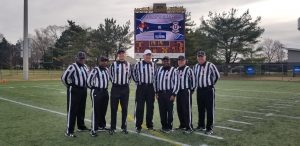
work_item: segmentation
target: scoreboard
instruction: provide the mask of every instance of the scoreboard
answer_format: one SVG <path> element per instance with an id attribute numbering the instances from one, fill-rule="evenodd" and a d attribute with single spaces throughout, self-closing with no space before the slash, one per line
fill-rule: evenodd
<path id="1" fill-rule="evenodd" d="M 165 56 L 169 56 L 171 58 L 176 58 L 180 55 L 184 55 L 185 51 L 185 13 L 135 13 L 135 31 L 134 35 L 135 41 L 134 48 L 135 58 L 142 58 L 144 50 L 149 49 L 153 52 L 153 58 L 161 58 Z"/>

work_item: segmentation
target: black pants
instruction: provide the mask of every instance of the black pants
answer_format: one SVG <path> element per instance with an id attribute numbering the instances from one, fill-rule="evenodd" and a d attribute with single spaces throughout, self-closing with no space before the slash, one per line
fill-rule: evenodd
<path id="1" fill-rule="evenodd" d="M 67 97 L 67 131 L 68 133 L 72 133 L 74 132 L 75 122 L 77 118 L 77 125 L 79 129 L 86 127 L 84 122 L 85 116 L 86 101 L 87 93 L 87 89 L 85 88 L 70 86 L 69 88 L 68 86 Z"/>
<path id="2" fill-rule="evenodd" d="M 143 122 L 144 113 L 145 103 L 146 101 L 146 122 L 147 128 L 153 128 L 153 114 L 155 97 L 155 93 L 154 89 L 153 84 L 141 84 L 143 85 L 138 85 L 136 91 L 136 100 L 135 98 L 136 105 L 135 109 L 136 127 L 137 129 L 141 129 L 141 126 Z"/>
<path id="3" fill-rule="evenodd" d="M 192 125 L 192 94 L 190 90 L 191 89 L 180 89 L 177 95 L 177 102 L 176 100 L 177 106 L 177 111 L 180 123 L 179 128 L 185 128 L 187 130 L 191 130 L 193 128 Z"/>
<path id="4" fill-rule="evenodd" d="M 205 128 L 205 112 L 207 112 L 207 119 L 206 128 L 207 130 L 211 130 L 213 129 L 214 119 L 215 101 L 215 88 L 211 87 L 206 87 L 208 88 L 198 88 L 197 91 L 197 95 L 198 113 L 198 127 Z"/>
<path id="5" fill-rule="evenodd" d="M 92 89 L 91 92 L 91 97 L 93 110 L 92 115 L 92 122 L 91 126 L 93 131 L 97 131 L 99 126 L 103 128 L 106 127 L 106 122 L 105 118 L 107 110 L 108 102 L 109 98 L 107 89 Z"/>
<path id="6" fill-rule="evenodd" d="M 162 127 L 162 129 L 172 129 L 173 125 L 173 105 L 174 101 L 171 101 L 170 98 L 172 94 L 172 91 L 159 91 L 158 94 L 158 100 L 160 115 Z"/>
<path id="7" fill-rule="evenodd" d="M 119 103 L 119 101 L 122 109 L 122 122 L 121 129 L 127 129 L 127 116 L 128 110 L 127 112 L 128 107 L 129 93 L 129 87 L 128 85 L 124 86 L 119 86 L 113 85 L 111 91 L 111 98 L 110 102 L 111 108 L 111 129 L 114 130 L 116 129 L 116 125 L 117 113 Z"/>

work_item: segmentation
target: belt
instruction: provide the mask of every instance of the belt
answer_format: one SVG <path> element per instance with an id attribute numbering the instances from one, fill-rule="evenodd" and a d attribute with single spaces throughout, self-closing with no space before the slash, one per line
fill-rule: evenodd
<path id="1" fill-rule="evenodd" d="M 86 89 L 88 87 L 82 87 L 74 85 L 71 85 L 72 88 L 82 89 Z"/>
<path id="2" fill-rule="evenodd" d="M 164 93 L 169 93 L 173 91 L 171 90 L 160 90 L 157 92 Z"/>
<path id="3" fill-rule="evenodd" d="M 138 85 L 153 86 L 153 83 L 140 83 Z"/>
<path id="4" fill-rule="evenodd" d="M 95 87 L 90 88 L 96 90 L 100 91 L 107 90 L 107 88 L 103 88 Z"/>
<path id="5" fill-rule="evenodd" d="M 113 84 L 113 87 L 128 87 L 130 85 L 126 84 L 120 85 L 118 84 Z"/>
<path id="6" fill-rule="evenodd" d="M 206 87 L 199 87 L 196 89 L 202 90 L 211 89 L 215 87 L 213 86 L 208 86 Z"/>

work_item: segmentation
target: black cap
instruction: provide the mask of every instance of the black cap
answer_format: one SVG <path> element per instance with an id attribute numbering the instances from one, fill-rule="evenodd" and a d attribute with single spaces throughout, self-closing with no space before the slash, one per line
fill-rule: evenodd
<path id="1" fill-rule="evenodd" d="M 198 51 L 197 54 L 197 56 L 206 56 L 206 53 L 203 51 Z"/>
<path id="2" fill-rule="evenodd" d="M 117 54 L 123 53 L 127 52 L 123 49 L 119 49 L 117 52 Z"/>
<path id="3" fill-rule="evenodd" d="M 81 52 L 78 52 L 76 57 L 78 58 L 76 59 L 86 59 L 86 54 L 84 52 L 80 51 Z"/>
<path id="4" fill-rule="evenodd" d="M 108 58 L 104 56 L 100 56 L 99 58 L 98 56 L 98 61 L 109 61 L 109 59 Z"/>
<path id="5" fill-rule="evenodd" d="M 178 60 L 185 60 L 185 56 L 181 55 L 178 57 Z"/>
<path id="6" fill-rule="evenodd" d="M 165 60 L 169 60 L 171 59 L 167 56 L 165 56 L 161 59 L 164 61 Z"/>

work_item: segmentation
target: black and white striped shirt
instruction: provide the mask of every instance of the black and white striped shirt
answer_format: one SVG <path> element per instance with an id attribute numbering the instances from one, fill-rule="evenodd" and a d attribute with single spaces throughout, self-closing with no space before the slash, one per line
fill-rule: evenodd
<path id="1" fill-rule="evenodd" d="M 209 62 L 205 62 L 203 65 L 197 64 L 194 67 L 194 71 L 196 78 L 197 87 L 198 87 L 202 88 L 211 86 L 215 85 L 215 84 L 220 77 L 220 76 L 219 72 L 214 64 Z"/>
<path id="2" fill-rule="evenodd" d="M 179 67 L 177 68 L 178 72 L 179 85 L 179 89 L 189 89 L 194 90 L 196 86 L 196 80 L 195 75 L 192 69 L 188 66 L 182 66 L 184 67 Z"/>
<path id="3" fill-rule="evenodd" d="M 154 78 L 155 68 L 156 68 L 154 63 L 152 62 L 149 63 L 145 61 L 140 61 L 136 63 L 134 67 L 132 76 L 134 81 L 138 84 L 142 84 L 143 83 L 148 84 L 152 84 L 154 82 Z"/>
<path id="4" fill-rule="evenodd" d="M 110 79 L 113 84 L 120 85 L 128 85 L 130 82 L 131 76 L 131 72 L 130 63 L 126 61 L 116 61 L 112 64 L 111 65 L 109 69 L 110 71 Z"/>
<path id="5" fill-rule="evenodd" d="M 179 89 L 178 78 L 178 73 L 176 68 L 172 67 L 167 68 L 163 67 L 160 67 L 157 71 L 156 75 L 155 76 L 155 91 L 157 92 L 161 91 L 172 90 L 172 94 L 177 95 Z"/>
<path id="6" fill-rule="evenodd" d="M 70 65 L 69 66 L 65 72 L 63 74 L 61 78 L 62 81 L 64 85 L 68 87 L 69 86 L 85 87 L 87 86 L 86 82 L 88 75 L 88 71 L 89 73 L 88 67 L 85 65 L 81 65 L 77 63 L 74 63 Z"/>
<path id="7" fill-rule="evenodd" d="M 108 88 L 109 78 L 108 68 L 100 67 L 95 67 L 91 72 L 89 76 L 88 75 L 87 83 L 88 87 L 94 89 L 92 88 L 106 89 Z"/>

